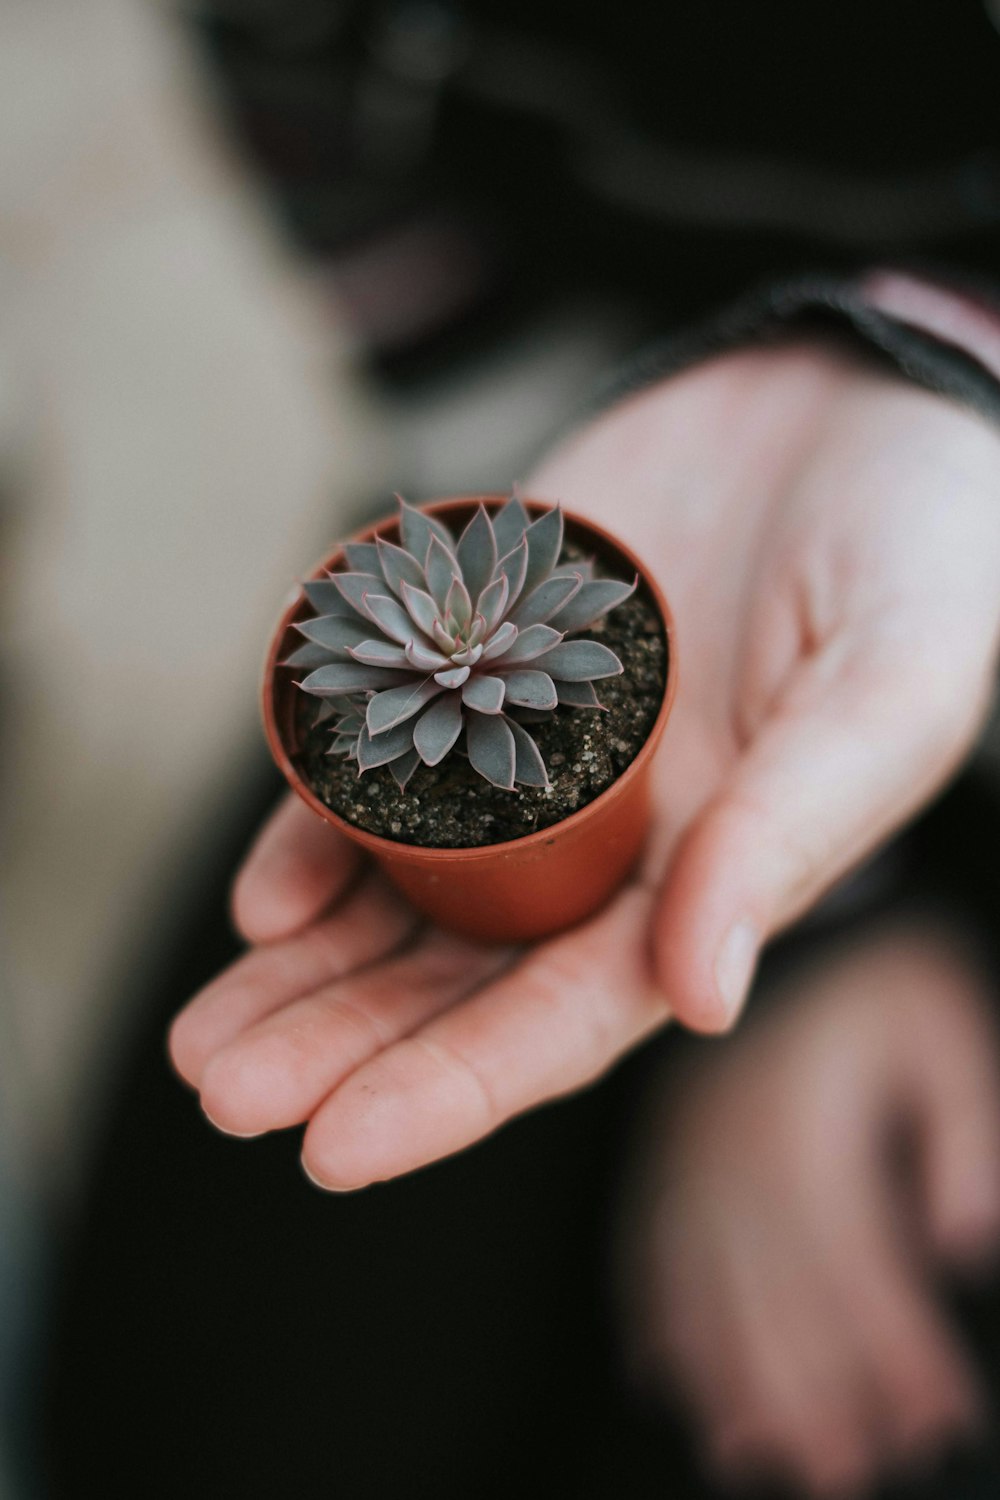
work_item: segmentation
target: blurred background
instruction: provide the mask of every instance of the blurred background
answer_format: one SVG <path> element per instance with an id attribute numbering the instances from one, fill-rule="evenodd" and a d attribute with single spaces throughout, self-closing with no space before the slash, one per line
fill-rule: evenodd
<path id="1" fill-rule="evenodd" d="M 126 978 L 165 920 L 165 895 L 211 837 L 240 786 L 265 772 L 254 711 L 264 638 L 291 583 L 331 541 L 403 490 L 411 497 L 508 486 L 631 338 L 627 311 L 567 297 L 540 315 L 513 317 L 508 272 L 483 231 L 420 180 L 441 85 L 460 60 L 463 38 L 447 5 L 344 7 L 278 1 L 189 6 L 141 0 L 3 0 L 0 10 L 0 547 L 3 569 L 0 770 L 4 854 L 0 914 L 4 990 L 0 1018 L 0 1495 L 20 1496 L 29 1476 L 15 1464 L 43 1322 L 51 1228 L 71 1215 L 129 1022 Z M 349 98 L 337 73 L 365 58 Z"/>
<path id="2" fill-rule="evenodd" d="M 594 69 L 584 41 L 601 27 L 583 8 L 572 38 L 541 25 L 526 44 L 506 7 L 431 0 L 0 0 L 0 452 L 2 885 L 0 891 L 0 1500 L 28 1500 L 41 1492 L 30 1420 L 59 1243 L 79 1212 L 112 1087 L 137 1025 L 131 975 L 151 965 L 180 893 L 231 830 L 247 786 L 274 791 L 255 718 L 257 676 L 266 633 L 291 583 L 334 538 L 387 505 L 395 488 L 414 498 L 510 486 L 640 340 L 697 315 L 767 271 L 941 244 L 1000 221 L 997 164 L 971 150 L 979 105 L 955 109 L 926 174 L 880 189 L 925 125 L 913 109 L 908 144 L 866 132 L 861 96 L 839 149 L 875 174 L 855 184 L 822 165 L 821 133 L 804 136 L 783 166 L 769 162 L 782 111 L 756 111 L 752 49 L 765 56 L 771 39 L 742 33 L 741 6 L 726 7 L 735 60 L 723 110 L 705 105 L 715 6 L 693 17 L 698 68 L 658 55 L 654 92 L 676 102 L 669 147 Z M 898 78 L 919 97 L 927 37 L 918 32 Z M 717 253 L 720 233 L 751 223 L 738 255 Z M 976 6 L 974 57 L 995 35 Z"/>

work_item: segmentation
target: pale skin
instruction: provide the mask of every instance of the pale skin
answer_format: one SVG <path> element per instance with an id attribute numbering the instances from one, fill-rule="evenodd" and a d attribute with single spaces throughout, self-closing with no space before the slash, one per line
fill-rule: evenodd
<path id="1" fill-rule="evenodd" d="M 974 741 L 992 690 L 1000 615 L 1000 436 L 978 417 L 841 352 L 806 345 L 729 354 L 631 398 L 572 436 L 523 484 L 525 493 L 561 502 L 615 529 L 656 571 L 677 617 L 680 691 L 656 769 L 654 820 L 643 868 L 601 914 L 572 933 L 518 953 L 481 949 L 425 927 L 335 832 L 290 798 L 260 834 L 234 886 L 235 922 L 254 948 L 190 1002 L 171 1030 L 171 1057 L 217 1127 L 237 1136 L 304 1124 L 303 1166 L 320 1186 L 347 1191 L 415 1169 L 470 1145 L 521 1111 L 585 1085 L 672 1017 L 701 1031 L 727 1031 L 743 1006 L 759 949 L 922 805 L 960 764 Z"/>
<path id="2" fill-rule="evenodd" d="M 867 1495 L 879 1479 L 930 1472 L 947 1446 L 975 1435 L 985 1413 L 976 1371 L 938 1296 L 941 1272 L 981 1271 L 994 1264 L 1000 1236 L 1000 1084 L 994 996 L 978 965 L 953 936 L 923 919 L 876 931 L 786 985 L 777 1005 L 763 1008 L 731 1042 L 652 1082 L 622 1216 L 619 1261 L 623 1332 L 632 1367 L 645 1386 L 684 1406 L 699 1433 L 708 1463 L 722 1480 L 775 1479 L 816 1500 Z"/>

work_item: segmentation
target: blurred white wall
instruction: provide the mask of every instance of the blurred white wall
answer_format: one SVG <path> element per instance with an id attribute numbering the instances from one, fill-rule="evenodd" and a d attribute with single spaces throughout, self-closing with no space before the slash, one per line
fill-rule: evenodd
<path id="1" fill-rule="evenodd" d="M 261 644 L 292 578 L 341 525 L 344 508 L 385 481 L 390 467 L 369 405 L 349 367 L 349 347 L 291 265 L 220 140 L 195 67 L 167 13 L 141 0 L 4 0 L 0 7 L 0 552 L 3 567 L 0 762 L 4 854 L 0 914 L 5 958 L 0 1087 L 8 1123 L 53 1169 L 69 1177 L 116 1020 L 109 1005 L 136 939 L 156 916 L 158 869 L 186 834 L 210 824 L 229 763 L 251 741 Z"/>

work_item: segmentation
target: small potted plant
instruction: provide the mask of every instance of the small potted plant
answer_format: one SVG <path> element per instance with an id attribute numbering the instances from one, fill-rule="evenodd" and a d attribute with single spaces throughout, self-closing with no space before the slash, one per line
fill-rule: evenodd
<path id="1" fill-rule="evenodd" d="M 637 861 L 648 823 L 649 767 L 671 707 L 676 679 L 671 617 L 662 593 L 627 548 L 593 523 L 516 495 L 447 499 L 419 509 L 399 501 L 399 513 L 334 550 L 311 575 L 286 609 L 272 637 L 263 682 L 263 715 L 271 753 L 292 787 L 315 812 L 371 853 L 418 908 L 443 926 L 483 940 L 521 942 L 572 926 L 602 905 Z"/>

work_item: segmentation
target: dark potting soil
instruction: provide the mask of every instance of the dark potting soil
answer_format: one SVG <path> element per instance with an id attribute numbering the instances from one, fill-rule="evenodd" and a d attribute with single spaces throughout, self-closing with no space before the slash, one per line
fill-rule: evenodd
<path id="1" fill-rule="evenodd" d="M 326 754 L 332 737 L 329 723 L 315 726 L 316 700 L 303 693 L 299 710 L 300 768 L 315 794 L 341 817 L 365 830 L 393 840 L 430 847 L 476 847 L 517 838 L 555 824 L 593 800 L 620 776 L 644 744 L 660 709 L 666 681 L 667 646 L 657 613 L 646 601 L 634 595 L 585 632 L 587 637 L 601 640 L 617 654 L 625 669 L 622 675 L 594 683 L 606 712 L 560 707 L 549 721 L 525 726 L 535 738 L 548 770 L 551 788 L 517 787 L 513 792 L 495 788 L 478 776 L 462 753 L 451 753 L 439 767 L 419 766 L 402 792 L 386 766 L 358 776 L 356 763 Z"/>

